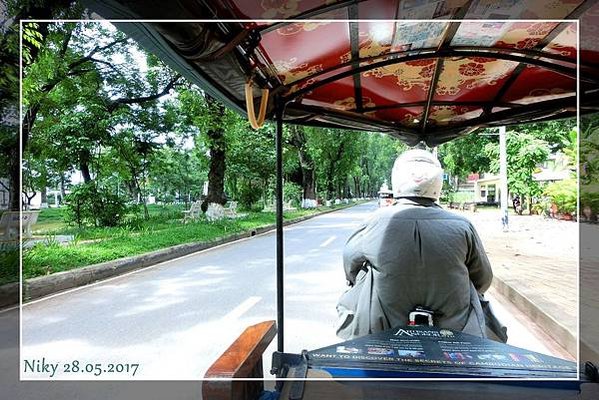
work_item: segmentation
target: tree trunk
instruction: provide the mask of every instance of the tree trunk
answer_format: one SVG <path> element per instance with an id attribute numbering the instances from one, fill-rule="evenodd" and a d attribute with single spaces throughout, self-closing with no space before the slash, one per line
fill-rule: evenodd
<path id="1" fill-rule="evenodd" d="M 92 180 L 88 163 L 84 161 L 81 161 L 80 166 L 84 183 L 88 183 L 92 181 Z"/>
<path id="2" fill-rule="evenodd" d="M 327 199 L 330 200 L 334 200 L 334 194 L 335 190 L 333 180 L 329 177 L 327 177 Z"/>
<path id="3" fill-rule="evenodd" d="M 147 220 L 149 219 L 149 212 L 146 199 L 143 188 L 142 188 L 140 183 L 135 174 L 133 177 L 134 185 L 137 196 L 136 195 L 138 204 L 142 204 L 144 212 L 144 219 Z"/>
<path id="4" fill-rule="evenodd" d="M 66 181 L 63 173 L 61 176 L 60 183 L 61 201 L 62 202 L 63 202 L 65 197 L 66 197 Z"/>
<path id="5" fill-rule="evenodd" d="M 142 205 L 143 203 L 144 215 L 144 219 L 147 220 L 150 218 L 149 212 L 145 198 L 143 198 Z"/>
<path id="6" fill-rule="evenodd" d="M 10 185 L 9 192 L 10 206 L 10 210 L 15 211 L 21 210 L 22 206 L 22 201 L 20 189 L 21 185 L 20 176 L 20 166 L 18 161 L 20 157 L 13 157 L 9 162 Z"/>
<path id="7" fill-rule="evenodd" d="M 80 152 L 79 159 L 80 168 L 84 182 L 84 183 L 88 183 L 92 181 L 89 164 L 90 158 L 91 160 L 91 155 L 88 149 L 85 149 Z"/>
<path id="8" fill-rule="evenodd" d="M 41 188 L 41 203 L 42 205 L 45 204 L 47 205 L 48 202 L 47 197 L 47 188 L 44 184 Z"/>
<path id="9" fill-rule="evenodd" d="M 27 208 L 29 208 L 31 204 L 32 199 L 36 196 L 37 192 L 35 191 L 34 190 L 30 196 L 26 191 L 21 192 L 24 194 L 27 200 L 26 199 Z"/>
<path id="10" fill-rule="evenodd" d="M 306 139 L 303 127 L 296 125 L 292 125 L 290 129 L 292 133 L 291 144 L 297 148 L 299 161 L 302 174 L 302 180 L 303 198 L 314 200 L 316 199 L 315 181 L 315 168 L 314 161 L 307 149 Z"/>
<path id="11" fill-rule="evenodd" d="M 210 164 L 208 175 L 208 193 L 201 207 L 204 212 L 207 210 L 209 203 L 217 203 L 223 205 L 226 203 L 224 191 L 224 180 L 226 168 L 226 143 L 224 135 L 224 129 L 222 120 L 225 110 L 224 106 L 212 97 L 205 95 L 206 102 L 213 119 L 213 124 L 207 131 L 207 135 L 209 139 Z"/>
<path id="12" fill-rule="evenodd" d="M 309 199 L 316 200 L 315 175 L 315 170 L 313 167 L 310 169 L 304 169 L 303 174 L 302 184 L 303 188 L 303 199 Z"/>
<path id="13" fill-rule="evenodd" d="M 360 178 L 358 177 L 354 177 L 354 197 L 361 197 Z"/>
<path id="14" fill-rule="evenodd" d="M 217 147 L 210 147 L 210 164 L 208 176 L 209 185 L 208 188 L 208 193 L 202 207 L 207 209 L 208 203 L 216 203 L 224 205 L 227 202 L 224 194 L 224 174 L 226 166 L 225 151 L 220 149 Z M 218 141 L 225 142 L 222 139 Z"/>

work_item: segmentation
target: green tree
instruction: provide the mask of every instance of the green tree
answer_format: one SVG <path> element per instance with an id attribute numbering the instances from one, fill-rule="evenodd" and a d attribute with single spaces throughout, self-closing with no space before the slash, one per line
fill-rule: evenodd
<path id="1" fill-rule="evenodd" d="M 599 186 L 597 183 L 599 180 L 599 114 L 595 113 L 581 117 L 580 154 L 580 200 L 582 213 L 588 215 L 591 220 L 596 220 L 599 212 Z"/>
<path id="2" fill-rule="evenodd" d="M 149 178 L 149 191 L 156 195 L 157 200 L 165 203 L 169 203 L 176 200 L 183 201 L 187 205 L 189 201 L 198 199 L 202 193 L 202 188 L 204 183 L 207 179 L 207 161 L 199 152 L 194 149 L 185 149 L 180 146 L 166 145 L 156 150 L 150 163 Z"/>
<path id="3" fill-rule="evenodd" d="M 261 199 L 265 198 L 269 187 L 275 176 L 275 162 L 274 127 L 271 123 L 258 130 L 251 130 L 249 124 L 242 117 L 238 117 L 238 121 L 229 127 L 226 134 L 228 147 L 227 158 L 227 170 L 226 177 L 230 194 L 241 202 L 244 207 L 251 208 Z"/>
<path id="4" fill-rule="evenodd" d="M 336 129 L 322 128 L 307 128 L 309 133 L 308 139 L 308 143 L 313 152 L 313 156 L 317 166 L 317 179 L 321 182 L 321 186 L 326 194 L 326 198 L 331 199 L 338 197 L 343 197 L 344 192 L 347 187 L 347 181 L 349 174 L 358 158 L 360 147 L 361 132 Z"/>
<path id="5" fill-rule="evenodd" d="M 2 66 L 0 70 L 0 131 L 0 162 L 8 174 L 9 181 L 10 207 L 13 211 L 21 208 L 20 181 L 19 144 L 19 59 L 20 50 L 19 37 L 19 21 L 26 19 L 39 19 L 47 20 L 61 18 L 78 18 L 82 12 L 82 8 L 75 2 L 66 0 L 52 1 L 38 0 L 34 1 L 28 0 L 22 1 L 8 0 L 3 3 L 5 15 L 0 24 L 0 59 Z M 47 35 L 47 23 L 25 24 L 23 51 L 27 64 L 36 60 Z M 28 138 L 24 136 L 23 140 L 24 144 Z"/>
<path id="6" fill-rule="evenodd" d="M 154 142 L 159 135 L 169 132 L 170 126 L 162 117 L 163 111 L 158 102 L 160 98 L 168 94 L 178 83 L 180 78 L 154 57 L 146 55 L 143 51 L 108 24 L 95 22 L 82 24 L 60 23 L 49 25 L 47 37 L 35 61 L 27 67 L 23 83 L 25 110 L 23 137 L 26 155 L 33 148 L 45 149 L 35 156 L 55 165 L 61 178 L 69 170 L 80 170 L 85 183 L 108 178 L 102 175 L 102 155 L 108 152 L 118 157 L 128 175 L 120 178 L 131 183 L 132 193 L 144 206 L 145 216 L 149 217 L 146 206 L 146 187 L 149 156 L 155 147 Z M 103 186 L 103 182 L 96 182 L 96 187 Z"/>
<path id="7" fill-rule="evenodd" d="M 529 134 L 534 137 L 546 141 L 552 153 L 559 150 L 563 150 L 568 147 L 571 142 L 571 133 L 575 128 L 577 123 L 575 118 L 568 118 L 557 120 L 544 122 L 530 123 L 513 126 L 511 129 L 520 133 Z"/>
<path id="8" fill-rule="evenodd" d="M 498 144 L 498 137 L 494 135 L 497 129 L 490 129 L 488 130 L 482 130 L 476 133 L 470 134 L 439 146 L 439 158 L 443 165 L 445 172 L 460 179 L 466 178 L 471 173 L 478 172 L 482 173 L 491 171 L 492 158 L 489 153 L 482 150 L 488 145 Z"/>
<path id="9" fill-rule="evenodd" d="M 406 150 L 407 146 L 400 141 L 383 134 L 370 133 L 365 137 L 367 138 L 360 153 L 360 163 L 353 176 L 355 181 L 359 178 L 361 188 L 356 187 L 355 192 L 362 196 L 376 196 L 380 186 L 386 181 L 389 185 L 391 182 L 391 173 L 394 162 L 398 154 Z"/>
<path id="10" fill-rule="evenodd" d="M 523 198 L 528 198 L 527 206 L 530 207 L 532 197 L 537 197 L 543 192 L 539 182 L 535 181 L 533 175 L 539 165 L 546 161 L 550 152 L 547 141 L 535 137 L 533 133 L 525 132 L 519 132 L 511 130 L 506 133 L 508 187 L 511 193 L 520 195 Z M 499 171 L 499 145 L 494 143 L 488 143 L 485 147 L 485 152 L 491 160 L 490 171 L 496 173 Z"/>
<path id="11" fill-rule="evenodd" d="M 225 184 L 227 144 L 225 135 L 230 126 L 234 126 L 240 118 L 211 96 L 195 87 L 187 87 L 179 92 L 180 109 L 182 121 L 186 126 L 196 128 L 198 132 L 205 135 L 204 139 L 209 155 L 208 186 L 208 193 L 202 204 L 202 209 L 206 210 L 209 203 L 225 204 L 227 200 L 224 191 Z"/>

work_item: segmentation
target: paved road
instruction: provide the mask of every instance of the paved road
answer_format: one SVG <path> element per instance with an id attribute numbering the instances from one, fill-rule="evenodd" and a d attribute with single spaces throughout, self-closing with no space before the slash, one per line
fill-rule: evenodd
<path id="1" fill-rule="evenodd" d="M 135 378 L 152 379 L 197 379 L 247 325 L 269 319 L 276 319 L 275 250 L 275 234 L 270 233 L 168 262 L 96 285 L 23 306 L 22 357 L 28 360 L 44 358 L 56 362 L 64 362 L 76 359 L 83 363 L 140 363 Z M 324 215 L 285 229 L 286 271 L 286 351 L 297 351 L 320 347 L 337 341 L 334 332 L 336 300 L 346 287 L 341 264 L 342 244 L 363 218 L 376 207 L 372 203 Z M 113 374 L 99 377 L 109 379 L 129 379 L 128 374 Z M 83 372 L 81 376 L 59 375 L 65 378 L 85 378 Z M 41 377 L 45 374 L 31 373 L 26 378 Z"/>
<path id="2" fill-rule="evenodd" d="M 28 304 L 23 307 L 22 358 L 29 361 L 44 358 L 48 362 L 67 362 L 78 359 L 80 363 L 130 363 L 140 364 L 134 379 L 163 379 L 194 380 L 200 378 L 208 367 L 248 324 L 276 318 L 275 255 L 275 234 L 270 233 L 188 256 L 91 286 Z M 294 352 L 326 346 L 339 341 L 334 334 L 336 300 L 346 287 L 341 262 L 342 245 L 351 233 L 376 207 L 373 202 L 322 216 L 285 228 L 286 273 L 285 279 L 286 329 L 286 351 Z M 76 379 L 133 379 L 129 373 L 104 373 L 97 378 L 85 373 L 65 374 L 60 367 L 53 378 Z M 550 352 L 541 339 L 524 329 L 515 336 L 519 345 L 540 351 Z M 23 378 L 46 378 L 48 373 L 29 372 Z M 505 317 L 513 318 L 514 310 L 507 310 Z M 522 324 L 514 319 L 508 325 Z M 274 350 L 274 343 L 266 354 Z"/>

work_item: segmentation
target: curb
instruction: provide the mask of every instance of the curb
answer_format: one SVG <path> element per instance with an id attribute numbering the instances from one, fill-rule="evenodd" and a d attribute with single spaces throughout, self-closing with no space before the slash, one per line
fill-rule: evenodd
<path id="1" fill-rule="evenodd" d="M 105 262 L 61 272 L 54 273 L 50 275 L 28 279 L 24 281 L 23 296 L 23 302 L 29 301 L 77 287 L 83 286 L 129 272 L 140 269 L 214 247 L 275 230 L 277 224 L 271 224 L 248 231 L 220 238 L 207 242 L 197 242 L 178 245 L 135 256 Z M 334 209 L 288 221 L 284 221 L 283 226 L 299 223 L 315 217 L 348 208 L 357 204 L 351 204 Z M 16 283 L 16 292 L 8 294 L 3 297 L 0 289 L 0 306 L 11 305 L 10 298 L 13 304 L 17 304 L 13 301 L 18 299 L 18 283 Z M 6 300 L 8 304 L 2 304 L 2 300 Z"/>
<path id="2" fill-rule="evenodd" d="M 539 326 L 571 355 L 576 358 L 578 350 L 578 341 L 574 333 L 573 333 L 553 317 L 544 311 L 525 295 L 520 292 L 496 276 L 492 280 L 492 285 L 499 293 L 507 298 L 514 305 L 529 316 L 533 322 Z"/>
<path id="3" fill-rule="evenodd" d="M 16 304 L 15 301 L 19 296 L 19 292 L 20 286 L 19 282 L 14 282 L 6 284 L 0 286 L 0 309 Z"/>

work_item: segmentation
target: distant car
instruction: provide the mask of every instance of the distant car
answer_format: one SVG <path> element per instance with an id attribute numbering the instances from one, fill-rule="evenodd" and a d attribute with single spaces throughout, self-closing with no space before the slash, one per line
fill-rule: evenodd
<path id="1" fill-rule="evenodd" d="M 381 191 L 380 193 L 379 191 L 379 198 L 378 203 L 379 207 L 385 207 L 393 205 L 394 200 L 393 197 L 393 193 L 389 191 L 390 192 L 385 192 Z"/>

